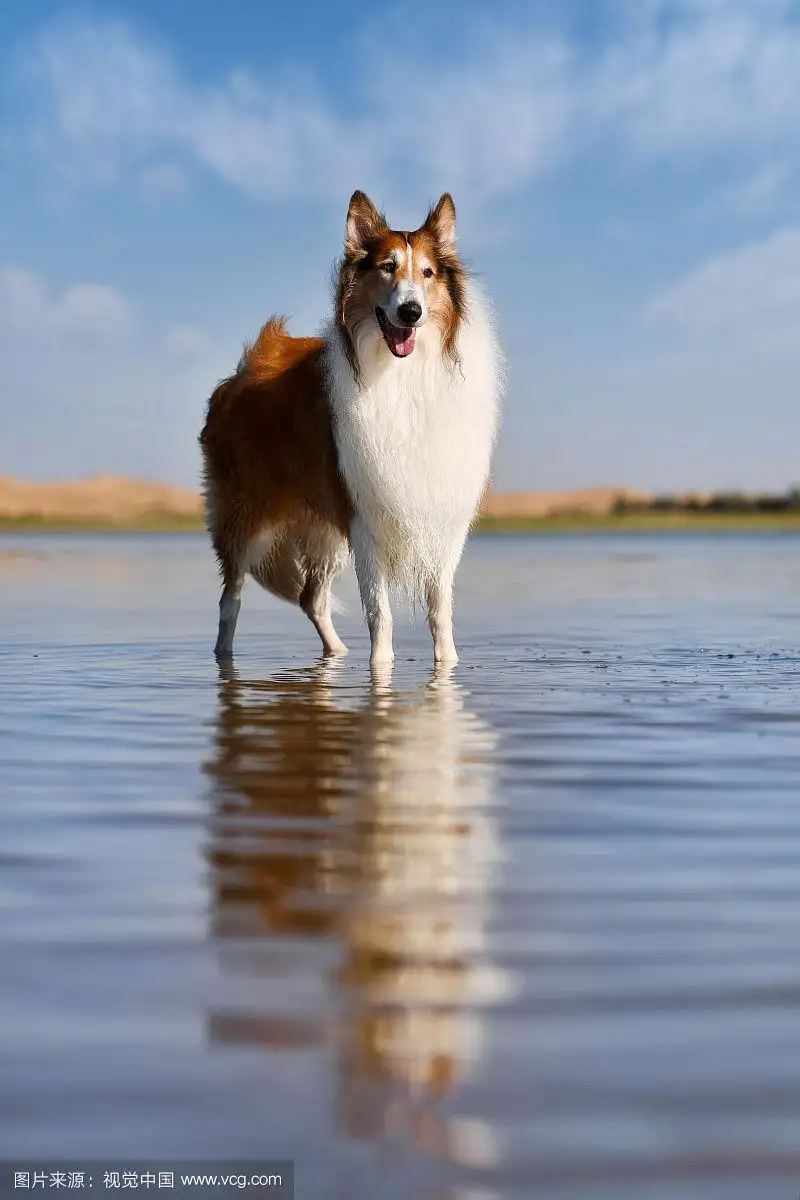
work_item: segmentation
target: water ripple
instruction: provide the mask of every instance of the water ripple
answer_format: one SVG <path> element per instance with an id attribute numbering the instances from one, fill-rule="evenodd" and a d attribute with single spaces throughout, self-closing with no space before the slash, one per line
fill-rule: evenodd
<path id="1" fill-rule="evenodd" d="M 398 661 L 390 682 L 369 683 L 364 629 L 346 620 L 351 659 L 316 665 L 314 635 L 292 611 L 246 591 L 236 672 L 220 679 L 209 657 L 217 582 L 203 538 L 6 538 L 1 548 L 5 712 L 0 727 L 0 1005 L 0 1155 L 296 1158 L 299 1196 L 585 1200 L 751 1200 L 796 1194 L 800 1178 L 800 1025 L 799 919 L 800 541 L 790 538 L 486 538 L 469 545 L 458 604 L 462 663 L 452 674 L 431 673 L 425 632 L 397 620 Z M 343 588 L 351 613 L 358 611 L 351 579 Z"/>

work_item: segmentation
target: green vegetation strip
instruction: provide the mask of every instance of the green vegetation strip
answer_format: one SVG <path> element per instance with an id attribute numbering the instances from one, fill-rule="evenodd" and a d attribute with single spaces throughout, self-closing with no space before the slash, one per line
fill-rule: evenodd
<path id="1" fill-rule="evenodd" d="M 692 513 L 684 512 L 662 513 L 644 512 L 635 514 L 617 515 L 568 514 L 538 518 L 482 518 L 476 523 L 475 532 L 486 533 L 619 532 L 698 531 L 800 531 L 800 512 L 778 514 L 766 513 Z"/>
<path id="2" fill-rule="evenodd" d="M 800 511 L 778 513 L 758 512 L 749 513 L 667 512 L 650 512 L 623 514 L 594 515 L 577 513 L 541 518 L 482 518 L 476 523 L 475 533 L 515 533 L 528 534 L 563 532 L 576 533 L 593 532 L 722 531 L 800 531 Z M 172 533 L 201 531 L 205 528 L 201 518 L 151 512 L 132 520 L 118 521 L 95 518 L 49 518 L 33 515 L 26 517 L 0 517 L 0 532 L 41 532 L 45 533 L 112 532 Z"/>
<path id="3" fill-rule="evenodd" d="M 136 518 L 116 521 L 111 519 L 80 517 L 53 518 L 36 515 L 13 517 L 0 515 L 0 531 L 7 532 L 175 532 L 204 530 L 202 518 L 154 512 L 143 514 Z"/>

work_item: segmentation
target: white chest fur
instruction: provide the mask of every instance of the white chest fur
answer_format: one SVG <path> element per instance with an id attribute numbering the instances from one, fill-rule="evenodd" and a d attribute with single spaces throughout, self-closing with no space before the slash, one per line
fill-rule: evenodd
<path id="1" fill-rule="evenodd" d="M 469 316 L 459 335 L 460 370 L 442 358 L 438 331 L 430 324 L 420 329 L 415 350 L 407 359 L 394 359 L 376 328 L 361 336 L 357 348 L 363 381 L 356 385 L 335 329 L 325 330 L 328 343 L 328 379 L 340 467 L 358 513 L 381 552 L 388 570 L 398 583 L 406 583 L 437 570 L 439 561 L 462 536 L 473 517 L 487 479 L 496 432 L 503 373 L 501 354 L 487 306 L 473 285 L 470 292 Z"/>

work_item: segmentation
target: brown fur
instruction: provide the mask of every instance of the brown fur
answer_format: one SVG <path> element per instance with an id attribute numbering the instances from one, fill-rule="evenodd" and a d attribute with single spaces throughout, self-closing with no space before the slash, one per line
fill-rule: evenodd
<path id="1" fill-rule="evenodd" d="M 236 570 L 249 545 L 265 526 L 283 528 L 302 545 L 304 538 L 322 525 L 345 539 L 352 515 L 352 505 L 339 471 L 321 364 L 323 343 L 320 339 L 290 337 L 281 318 L 274 317 L 265 324 L 254 344 L 246 349 L 236 374 L 220 383 L 209 401 L 206 423 L 199 438 L 204 457 L 206 493 L 209 501 L 209 530 L 225 583 Z M 264 586 L 297 603 L 306 580 L 298 572 L 296 559 L 284 542 L 273 557 L 256 566 L 252 573 Z"/>

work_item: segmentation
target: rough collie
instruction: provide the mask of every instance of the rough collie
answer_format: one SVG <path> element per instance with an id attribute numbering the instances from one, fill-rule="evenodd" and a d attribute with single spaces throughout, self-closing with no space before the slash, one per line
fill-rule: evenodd
<path id="1" fill-rule="evenodd" d="M 458 661 L 452 631 L 453 582 L 467 535 L 486 486 L 497 427 L 503 367 L 494 324 L 486 301 L 456 250 L 456 216 L 452 198 L 446 193 L 415 232 L 395 231 L 365 194 L 357 190 L 350 200 L 343 257 L 337 266 L 334 314 L 318 338 L 292 338 L 281 319 L 273 316 L 243 354 L 235 374 L 221 383 L 211 397 L 201 437 L 207 524 L 223 578 L 216 657 L 231 656 L 243 582 L 248 573 L 267 590 L 299 605 L 315 626 L 326 654 L 347 653 L 332 621 L 331 582 L 352 553 L 371 643 L 371 663 L 384 665 L 393 659 L 390 589 L 397 586 L 426 604 L 436 661 Z"/>

